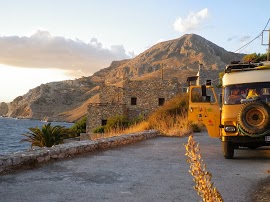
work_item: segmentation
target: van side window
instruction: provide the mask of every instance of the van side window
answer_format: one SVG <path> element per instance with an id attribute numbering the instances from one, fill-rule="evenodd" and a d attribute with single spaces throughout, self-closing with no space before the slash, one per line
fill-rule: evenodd
<path id="1" fill-rule="evenodd" d="M 209 102 L 213 103 L 216 102 L 214 95 L 213 90 L 212 88 L 206 88 L 206 95 L 204 96 L 202 96 L 202 92 L 201 88 L 192 88 L 191 95 L 191 101 L 194 102 L 206 102 L 211 103 Z"/>

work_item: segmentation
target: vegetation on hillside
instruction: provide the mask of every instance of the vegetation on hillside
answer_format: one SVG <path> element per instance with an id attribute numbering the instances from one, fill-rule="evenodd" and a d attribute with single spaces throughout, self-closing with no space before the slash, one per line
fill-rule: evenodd
<path id="1" fill-rule="evenodd" d="M 259 54 L 255 53 L 251 53 L 253 54 L 248 54 L 244 56 L 242 60 L 243 60 L 244 63 L 252 62 L 257 63 L 262 61 L 266 61 L 267 60 L 267 56 L 266 52 L 265 54 L 257 53 Z"/>

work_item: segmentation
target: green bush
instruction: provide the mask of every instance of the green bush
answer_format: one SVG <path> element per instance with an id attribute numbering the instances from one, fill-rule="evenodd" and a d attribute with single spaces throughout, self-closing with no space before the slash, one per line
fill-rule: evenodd
<path id="1" fill-rule="evenodd" d="M 107 124 L 104 126 L 100 126 L 93 130 L 94 133 L 105 133 L 114 131 L 118 130 L 122 130 L 127 128 L 131 126 L 139 123 L 143 121 L 144 120 L 144 116 L 143 115 L 139 115 L 139 116 L 129 121 L 127 117 L 122 115 L 118 115 L 118 114 L 114 116 L 109 118 L 107 121 Z"/>
<path id="2" fill-rule="evenodd" d="M 101 126 L 97 127 L 97 128 L 93 130 L 93 133 L 104 133 L 105 131 L 105 126 Z"/>
<path id="3" fill-rule="evenodd" d="M 144 114 L 138 114 L 140 115 L 136 117 L 129 121 L 129 126 L 137 124 L 145 120 L 145 118 Z"/>
<path id="4" fill-rule="evenodd" d="M 86 131 L 86 126 L 87 116 L 85 116 L 82 118 L 74 124 L 71 128 L 71 130 L 75 131 L 76 135 L 74 136 L 79 136 L 81 132 L 82 133 L 85 133 Z"/>
<path id="5" fill-rule="evenodd" d="M 130 127 L 130 122 L 128 120 L 126 116 L 120 115 L 116 115 L 112 117 L 107 120 L 107 122 L 105 130 L 108 131 L 118 129 L 123 129 L 128 127 L 129 125 Z"/>

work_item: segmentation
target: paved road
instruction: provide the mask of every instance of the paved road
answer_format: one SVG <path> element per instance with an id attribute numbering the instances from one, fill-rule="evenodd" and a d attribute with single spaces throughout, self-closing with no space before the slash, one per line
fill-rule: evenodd
<path id="1" fill-rule="evenodd" d="M 113 201 L 117 202 L 126 201 L 136 201 L 140 202 L 144 201 L 181 201 L 185 202 L 202 201 L 201 199 L 193 189 L 194 183 L 192 177 L 188 172 L 189 166 L 186 162 L 185 151 L 183 144 L 187 142 L 187 137 L 182 138 L 168 137 L 159 137 L 134 144 L 94 153 L 65 160 L 59 161 L 31 170 L 26 170 L 11 174 L 0 176 L 0 201 L 7 202 L 30 201 L 36 202 L 59 201 L 77 201 L 82 202 L 87 201 Z M 213 176 L 212 180 L 223 197 L 225 201 L 245 202 L 250 201 L 250 195 L 260 180 L 270 175 L 266 171 L 270 169 L 270 147 L 257 150 L 237 150 L 235 154 L 236 158 L 232 160 L 227 160 L 222 157 L 220 139 L 210 139 L 206 133 L 199 133 L 195 135 L 195 141 L 199 143 L 204 161 L 207 165 L 207 170 L 211 172 Z"/>

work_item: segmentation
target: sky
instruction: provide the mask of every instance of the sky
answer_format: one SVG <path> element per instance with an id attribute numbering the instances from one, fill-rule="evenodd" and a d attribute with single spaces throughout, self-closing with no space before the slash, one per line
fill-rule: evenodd
<path id="1" fill-rule="evenodd" d="M 18 96 L 24 95 L 31 89 L 48 82 L 79 78 L 83 76 L 90 76 L 98 70 L 108 67 L 112 61 L 132 58 L 146 50 L 157 43 L 178 38 L 186 34 L 197 34 L 212 42 L 228 51 L 234 52 L 249 42 L 255 40 L 239 52 L 243 53 L 265 53 L 267 48 L 264 44 L 268 44 L 268 32 L 262 30 L 270 28 L 269 15 L 270 5 L 269 0 L 262 0 L 257 3 L 244 0 L 229 0 L 223 1 L 203 0 L 56 0 L 0 0 L 0 102 L 10 102 Z"/>

